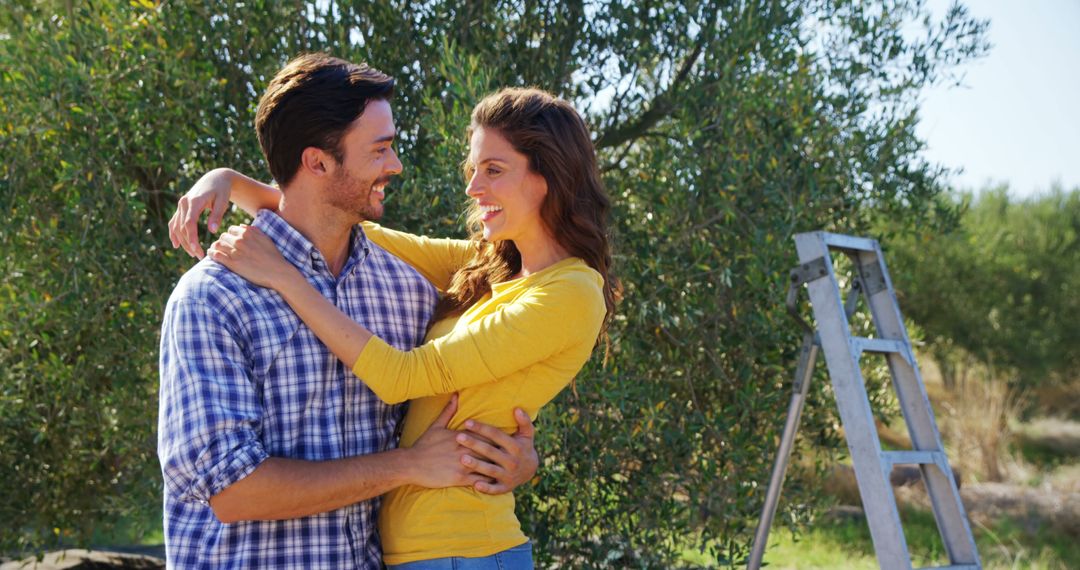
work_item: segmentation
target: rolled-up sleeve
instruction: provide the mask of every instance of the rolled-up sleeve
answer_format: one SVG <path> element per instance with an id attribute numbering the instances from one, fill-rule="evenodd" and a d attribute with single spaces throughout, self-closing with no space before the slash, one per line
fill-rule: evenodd
<path id="1" fill-rule="evenodd" d="M 213 496 L 250 474 L 268 457 L 260 438 L 262 407 L 253 384 L 245 356 L 235 331 L 225 324 L 221 311 L 200 301 L 186 298 L 173 298 L 166 308 L 161 337 L 158 448 L 166 492 L 179 501 L 206 503 Z"/>

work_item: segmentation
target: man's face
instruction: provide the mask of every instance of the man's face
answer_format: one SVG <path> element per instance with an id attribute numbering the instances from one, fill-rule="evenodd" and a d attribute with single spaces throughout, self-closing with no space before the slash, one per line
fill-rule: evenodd
<path id="1" fill-rule="evenodd" d="M 384 209 L 385 188 L 391 177 L 401 173 L 402 166 L 392 145 L 396 131 L 389 102 L 384 100 L 373 100 L 368 103 L 364 111 L 341 139 L 342 160 L 333 173 L 329 189 L 328 199 L 332 205 L 366 220 L 377 220 L 382 217 Z"/>

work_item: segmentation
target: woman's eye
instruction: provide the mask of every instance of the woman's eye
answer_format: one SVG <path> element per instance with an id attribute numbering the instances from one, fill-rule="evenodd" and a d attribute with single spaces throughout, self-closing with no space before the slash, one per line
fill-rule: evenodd
<path id="1" fill-rule="evenodd" d="M 502 171 L 496 168 L 488 168 L 486 173 L 490 176 L 493 176 L 498 174 Z"/>

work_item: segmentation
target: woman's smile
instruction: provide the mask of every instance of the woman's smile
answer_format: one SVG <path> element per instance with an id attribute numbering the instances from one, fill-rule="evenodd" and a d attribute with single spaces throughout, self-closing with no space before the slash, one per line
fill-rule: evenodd
<path id="1" fill-rule="evenodd" d="M 481 210 L 482 214 L 481 220 L 486 223 L 492 220 L 500 214 L 503 208 L 500 206 L 492 204 L 478 204 L 478 208 Z"/>

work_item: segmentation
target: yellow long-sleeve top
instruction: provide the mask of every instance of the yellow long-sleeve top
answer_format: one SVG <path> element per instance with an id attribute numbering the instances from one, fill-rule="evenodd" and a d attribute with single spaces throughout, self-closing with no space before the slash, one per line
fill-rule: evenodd
<path id="1" fill-rule="evenodd" d="M 493 285 L 491 292 L 459 316 L 444 319 L 432 325 L 425 344 L 411 351 L 398 351 L 376 337 L 368 342 L 352 369 L 383 401 L 394 403 L 412 399 L 403 427 L 401 447 L 412 446 L 446 405 L 452 393 L 459 392 L 459 408 L 448 427 L 456 430 L 470 417 L 512 433 L 517 429 L 511 411 L 520 406 L 532 418 L 570 382 L 589 358 L 605 314 L 602 277 L 579 258 L 567 258 L 529 276 Z M 465 487 L 433 489 L 405 485 L 384 497 L 379 516 L 379 529 L 387 565 L 452 556 L 478 557 L 490 555 L 527 542 L 514 513 L 513 494 L 486 495 Z M 367 222 L 362 226 L 369 239 L 413 266 L 442 292 L 446 290 L 454 273 L 474 257 L 477 245 L 467 240 L 432 239 L 386 229 Z"/>

